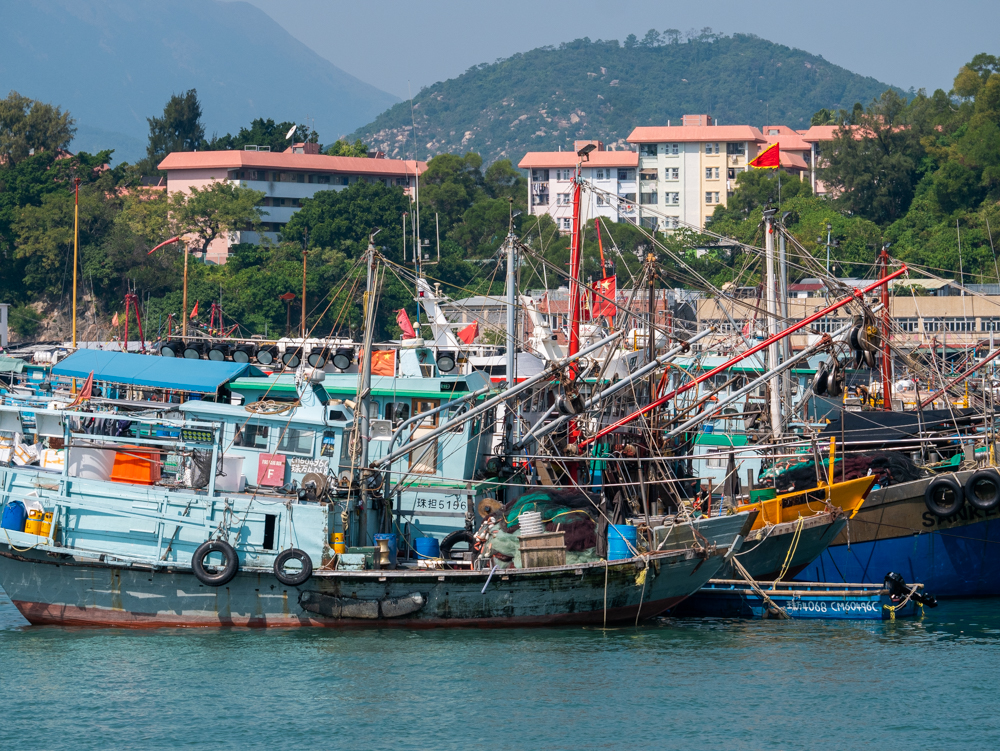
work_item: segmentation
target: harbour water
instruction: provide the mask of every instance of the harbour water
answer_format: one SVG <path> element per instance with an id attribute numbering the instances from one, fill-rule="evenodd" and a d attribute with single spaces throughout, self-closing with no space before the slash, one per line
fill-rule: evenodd
<path id="1" fill-rule="evenodd" d="M 892 622 L 664 621 L 638 628 L 594 629 L 376 631 L 296 630 L 103 630 L 28 626 L 0 589 L 0 672 L 5 690 L 0 749 L 93 749 L 262 748 L 410 749 L 839 748 L 996 748 L 1000 743 L 1000 715 L 994 709 L 1000 685 L 1000 599 L 947 601 L 921 618 Z"/>

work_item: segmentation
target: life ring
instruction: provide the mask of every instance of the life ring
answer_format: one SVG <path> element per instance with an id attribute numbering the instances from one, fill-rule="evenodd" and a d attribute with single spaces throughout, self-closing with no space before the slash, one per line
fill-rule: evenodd
<path id="1" fill-rule="evenodd" d="M 958 482 L 951 477 L 939 477 L 930 482 L 925 491 L 925 503 L 929 511 L 942 518 L 949 518 L 958 513 L 964 503 L 964 496 L 962 488 Z M 951 502 L 947 502 L 950 494 Z"/>
<path id="2" fill-rule="evenodd" d="M 470 531 L 464 530 L 457 530 L 447 535 L 440 544 L 440 557 L 444 559 L 450 558 L 450 554 L 453 547 L 460 542 L 468 542 L 470 550 L 474 549 L 475 541 L 474 535 Z"/>
<path id="3" fill-rule="evenodd" d="M 287 586 L 296 587 L 305 583 L 311 576 L 313 572 L 313 565 L 310 558 L 306 552 L 297 548 L 290 548 L 279 553 L 275 560 L 273 570 L 278 581 Z M 300 561 L 302 567 L 299 571 L 292 573 L 285 572 L 284 567 L 292 559 Z"/>
<path id="4" fill-rule="evenodd" d="M 222 586 L 230 582 L 238 572 L 239 562 L 235 549 L 226 540 L 210 540 L 201 544 L 194 552 L 191 563 L 194 574 L 199 581 L 206 585 L 215 587 Z M 224 560 L 223 566 L 214 573 L 209 573 L 205 567 L 205 559 L 213 552 L 221 553 Z"/>
<path id="5" fill-rule="evenodd" d="M 982 469 L 973 473 L 966 481 L 964 489 L 965 497 L 971 506 L 982 511 L 990 511 L 1000 506 L 1000 475 L 995 469 Z M 985 495 L 980 491 L 986 490 Z"/>

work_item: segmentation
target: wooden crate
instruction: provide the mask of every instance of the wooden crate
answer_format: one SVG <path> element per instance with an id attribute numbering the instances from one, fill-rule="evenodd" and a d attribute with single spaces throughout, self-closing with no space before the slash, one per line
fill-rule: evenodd
<path id="1" fill-rule="evenodd" d="M 562 531 L 526 536 L 520 538 L 520 550 L 523 568 L 534 568 L 566 565 L 565 533 Z"/>

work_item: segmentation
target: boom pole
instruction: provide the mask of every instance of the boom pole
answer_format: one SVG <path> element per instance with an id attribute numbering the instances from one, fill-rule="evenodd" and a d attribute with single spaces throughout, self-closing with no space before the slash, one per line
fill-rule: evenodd
<path id="1" fill-rule="evenodd" d="M 875 290 L 907 272 L 907 268 L 904 263 L 900 269 L 862 289 L 855 289 L 850 295 L 790 326 L 786 329 L 749 349 L 710 371 L 694 379 L 616 422 L 600 430 L 593 436 L 578 443 L 581 449 L 666 403 L 676 396 L 689 390 L 756 353 L 768 347 L 774 342 L 790 335 L 829 314 Z"/>

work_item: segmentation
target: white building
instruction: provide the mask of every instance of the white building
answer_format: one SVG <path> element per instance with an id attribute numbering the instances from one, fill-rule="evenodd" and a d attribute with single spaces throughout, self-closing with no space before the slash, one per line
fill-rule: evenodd
<path id="1" fill-rule="evenodd" d="M 682 223 L 702 229 L 718 205 L 726 205 L 728 197 L 735 190 L 737 173 L 747 169 L 748 162 L 755 158 L 768 141 L 758 128 L 746 125 L 721 126 L 714 124 L 709 115 L 685 115 L 680 126 L 636 127 L 626 141 L 638 145 L 639 220 L 646 228 L 665 230 L 677 228 Z"/>
<path id="2" fill-rule="evenodd" d="M 548 213 L 562 232 L 571 231 L 573 180 L 578 162 L 582 164 L 582 178 L 594 184 L 598 191 L 584 191 L 581 198 L 586 202 L 581 208 L 581 216 L 587 218 L 602 217 L 614 222 L 625 221 L 636 222 L 636 172 L 639 156 L 633 151 L 608 151 L 600 141 L 576 141 L 572 151 L 546 152 L 529 152 L 519 163 L 519 168 L 529 171 L 529 213 L 536 215 Z M 577 152 L 589 143 L 597 147 L 585 157 L 578 157 Z"/>

